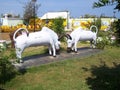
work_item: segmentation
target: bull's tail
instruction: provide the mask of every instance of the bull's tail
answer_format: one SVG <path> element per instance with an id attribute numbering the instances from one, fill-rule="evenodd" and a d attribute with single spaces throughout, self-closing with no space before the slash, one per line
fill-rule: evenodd
<path id="1" fill-rule="evenodd" d="M 18 29 L 14 32 L 13 39 L 15 42 L 17 33 L 24 30 L 26 32 L 27 36 L 29 35 L 29 31 L 27 29 L 23 28 L 20 28 Z"/>
<path id="2" fill-rule="evenodd" d="M 97 26 L 93 25 L 90 27 L 91 32 L 93 27 L 94 28 L 96 29 L 95 33 L 97 34 L 98 33 L 98 29 Z"/>

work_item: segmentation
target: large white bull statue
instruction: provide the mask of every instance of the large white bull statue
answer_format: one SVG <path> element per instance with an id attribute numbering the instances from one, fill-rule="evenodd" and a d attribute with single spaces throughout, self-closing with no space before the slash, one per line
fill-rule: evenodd
<path id="1" fill-rule="evenodd" d="M 22 59 L 21 55 L 25 48 L 32 46 L 36 46 L 47 45 L 49 48 L 49 53 L 51 56 L 53 51 L 53 56 L 56 56 L 56 50 L 60 49 L 60 42 L 58 41 L 58 37 L 56 33 L 50 29 L 46 27 L 43 27 L 41 31 L 29 33 L 27 29 L 21 28 L 17 30 L 16 31 L 13 36 L 13 39 L 15 44 L 16 54 L 17 58 L 21 61 L 19 62 L 22 62 L 21 57 Z M 22 35 L 21 35 L 17 37 L 16 36 L 17 32 L 20 32 L 18 31 L 23 31 Z"/>
<path id="2" fill-rule="evenodd" d="M 68 38 L 67 43 L 68 47 L 67 45 L 67 51 L 70 52 L 71 50 L 75 50 L 76 53 L 77 51 L 77 45 L 78 41 L 90 41 L 91 45 L 92 48 L 92 46 L 93 42 L 95 47 L 96 43 L 98 28 L 94 25 L 93 24 L 90 28 L 90 30 L 82 30 L 82 28 L 78 28 L 76 29 L 72 32 L 71 32 L 70 36 L 68 33 L 66 36 Z M 93 32 L 91 31 L 93 27 L 96 29 L 96 32 Z"/>

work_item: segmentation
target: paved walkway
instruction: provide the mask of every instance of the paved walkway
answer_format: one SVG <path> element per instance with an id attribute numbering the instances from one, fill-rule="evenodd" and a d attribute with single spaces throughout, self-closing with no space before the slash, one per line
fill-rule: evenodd
<path id="1" fill-rule="evenodd" d="M 38 66 L 44 64 L 55 62 L 57 62 L 70 59 L 77 58 L 82 58 L 96 54 L 101 52 L 103 50 L 96 49 L 92 49 L 88 47 L 83 47 L 85 48 L 78 48 L 78 53 L 73 53 L 75 52 L 69 53 L 65 52 L 65 51 L 60 53 L 59 55 L 58 53 L 56 57 L 50 56 L 48 55 L 50 54 L 43 54 L 31 56 L 23 58 L 24 63 L 20 64 L 15 64 L 16 67 L 20 69 L 32 67 L 34 66 Z"/>

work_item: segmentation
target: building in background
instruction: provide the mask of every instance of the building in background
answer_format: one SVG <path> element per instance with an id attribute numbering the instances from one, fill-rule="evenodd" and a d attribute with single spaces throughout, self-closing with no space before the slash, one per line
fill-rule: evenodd
<path id="1" fill-rule="evenodd" d="M 10 14 L 5 14 L 3 18 L 0 19 L 1 25 L 11 26 L 15 26 L 19 24 L 23 24 L 23 19 L 19 18 L 21 17 L 15 17 L 14 15 L 14 17 Z"/>
<path id="2" fill-rule="evenodd" d="M 87 29 L 86 26 L 86 25 L 91 23 L 94 22 L 95 19 L 98 19 L 96 18 L 70 18 L 70 12 L 66 11 L 63 11 L 59 12 L 49 12 L 45 13 L 42 17 L 39 18 L 43 20 L 48 20 L 57 18 L 61 17 L 61 18 L 65 19 L 66 23 L 65 21 L 66 25 L 65 28 L 66 32 L 68 30 L 73 30 L 79 27 L 82 27 L 83 29 Z M 106 30 L 111 24 L 115 19 L 116 18 L 101 18 L 101 23 L 102 27 L 101 25 L 101 30 Z"/>
<path id="3" fill-rule="evenodd" d="M 61 18 L 65 19 L 66 23 L 66 25 L 65 29 L 69 29 L 70 27 L 69 21 L 70 23 L 69 19 L 70 21 L 70 12 L 66 11 L 59 11 L 57 12 L 49 12 L 45 13 L 42 17 L 39 18 L 43 20 L 48 20 L 57 18 Z"/>
<path id="4" fill-rule="evenodd" d="M 86 26 L 93 22 L 94 22 L 95 19 L 98 19 L 96 18 L 71 18 L 70 21 L 71 21 L 70 24 L 71 27 L 69 28 L 74 29 L 80 27 L 84 28 L 82 29 L 87 29 L 87 27 Z M 108 26 L 110 26 L 112 22 L 114 22 L 115 19 L 113 18 L 101 18 L 101 30 L 106 30 L 106 29 L 110 27 Z"/>
<path id="5" fill-rule="evenodd" d="M 36 29 L 38 25 L 39 26 L 38 29 L 39 31 L 41 26 L 42 27 L 43 27 L 42 22 L 43 24 L 43 21 L 47 23 L 47 22 L 56 18 L 62 18 L 64 19 L 64 23 L 66 24 L 64 24 L 66 32 L 67 31 L 71 31 L 77 28 L 78 27 L 82 27 L 83 29 L 87 29 L 86 26 L 88 24 L 89 24 L 95 20 L 93 19 L 97 19 L 95 18 L 70 18 L 70 12 L 66 11 L 59 11 L 57 12 L 48 12 L 43 15 L 43 16 L 36 19 L 36 25 L 37 23 L 36 27 Z M 19 17 L 14 16 L 7 14 L 5 14 L 3 18 L 0 19 L 0 26 L 6 26 L 2 28 L 5 29 L 1 31 L 9 31 L 13 29 L 13 28 L 11 29 L 12 26 L 16 26 L 20 24 L 23 24 L 23 19 L 22 19 Z M 101 22 L 102 22 L 101 30 L 105 30 L 110 26 L 113 21 L 114 23 L 115 18 L 101 18 Z M 31 19 L 29 24 L 31 24 L 27 26 L 29 26 L 28 29 L 31 30 L 33 29 L 33 24 L 32 26 L 33 19 L 32 21 Z M 15 27 L 14 30 L 16 29 Z"/>

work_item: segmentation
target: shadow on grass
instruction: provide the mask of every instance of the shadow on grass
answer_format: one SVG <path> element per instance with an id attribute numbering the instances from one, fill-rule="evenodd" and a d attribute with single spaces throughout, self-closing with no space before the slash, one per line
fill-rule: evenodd
<path id="1" fill-rule="evenodd" d="M 87 84 L 91 87 L 88 87 L 92 90 L 119 90 L 120 80 L 120 64 L 117 64 L 113 62 L 114 67 L 108 67 L 105 62 L 102 62 L 101 60 L 101 65 L 99 66 L 93 66 L 89 69 L 85 68 L 82 68 L 87 71 L 90 71 L 92 75 L 91 76 L 91 77 L 86 78 Z"/>

